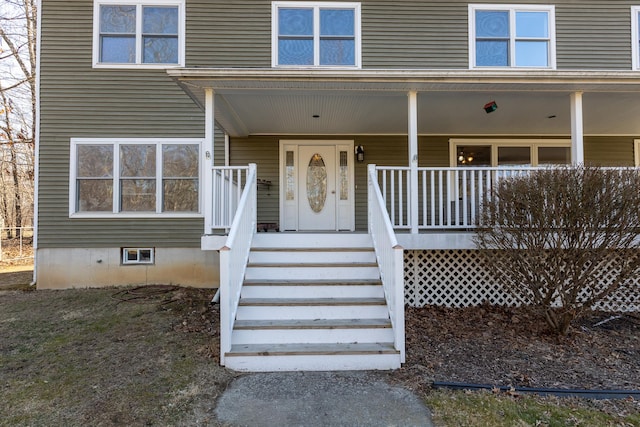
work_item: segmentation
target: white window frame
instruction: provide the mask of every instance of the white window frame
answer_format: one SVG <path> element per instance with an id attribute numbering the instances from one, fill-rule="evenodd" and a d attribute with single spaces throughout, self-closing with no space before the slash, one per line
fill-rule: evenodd
<path id="1" fill-rule="evenodd" d="M 361 51 L 361 4 L 358 2 L 328 2 L 286 1 L 273 1 L 272 6 L 272 67 L 277 68 L 319 68 L 342 69 L 360 69 L 362 66 Z M 313 27 L 314 53 L 314 65 L 278 65 L 279 15 L 277 11 L 281 8 L 313 9 L 314 19 Z M 355 64 L 346 66 L 344 65 L 319 65 L 320 51 L 319 47 L 320 41 L 320 24 L 319 11 L 324 8 L 337 9 L 349 9 L 354 10 Z"/>
<path id="2" fill-rule="evenodd" d="M 631 29 L 632 63 L 632 70 L 640 71 L 640 37 L 639 33 L 640 27 L 639 19 L 638 15 L 640 14 L 640 6 L 631 6 Z"/>
<path id="3" fill-rule="evenodd" d="M 479 139 L 453 138 L 449 140 L 450 167 L 454 168 L 458 167 L 457 160 L 458 146 L 491 146 L 491 167 L 499 167 L 498 163 L 498 147 L 529 147 L 530 151 L 530 155 L 531 167 L 538 167 L 538 147 L 571 147 L 571 139 L 519 139 L 515 138 L 511 139 Z"/>
<path id="4" fill-rule="evenodd" d="M 151 218 L 155 217 L 170 218 L 203 218 L 203 195 L 206 190 L 206 184 L 204 180 L 202 155 L 204 140 L 193 138 L 71 138 L 70 143 L 69 218 Z M 162 205 L 162 145 L 198 145 L 198 212 L 162 212 Z M 121 145 L 156 145 L 156 211 L 124 212 L 119 211 L 120 201 L 120 167 L 119 154 Z M 77 212 L 77 149 L 78 145 L 113 145 L 113 150 L 113 194 L 113 208 L 111 212 L 98 211 L 88 212 Z"/>
<path id="5" fill-rule="evenodd" d="M 518 70 L 527 69 L 556 69 L 556 42 L 555 19 L 555 5 L 505 4 L 469 4 L 468 9 L 468 20 L 469 30 L 468 37 L 469 59 L 469 69 L 476 69 L 501 70 L 512 69 Z M 509 11 L 510 19 L 509 52 L 511 52 L 510 65 L 504 66 L 476 66 L 476 28 L 475 23 L 476 11 Z M 524 67 L 515 65 L 515 45 L 516 41 L 515 32 L 516 28 L 515 21 L 515 16 L 516 12 L 547 12 L 549 19 L 548 25 L 549 35 L 548 66 L 528 66 Z"/>
<path id="6" fill-rule="evenodd" d="M 122 68 L 127 69 L 134 68 L 163 69 L 181 67 L 185 67 L 185 0 L 94 0 L 93 11 L 93 56 L 92 60 L 94 68 Z M 120 63 L 100 62 L 100 5 L 123 5 L 136 6 L 136 61 L 133 63 Z M 178 7 L 178 63 L 142 63 L 142 6 L 174 6 Z"/>
<path id="7" fill-rule="evenodd" d="M 122 265 L 151 265 L 155 264 L 155 253 L 154 255 L 155 250 L 151 247 L 137 248 L 125 247 L 121 249 Z M 141 261 L 140 256 L 141 251 L 150 251 L 150 259 L 147 261 Z M 128 260 L 127 253 L 130 251 L 137 251 L 137 260 Z"/>

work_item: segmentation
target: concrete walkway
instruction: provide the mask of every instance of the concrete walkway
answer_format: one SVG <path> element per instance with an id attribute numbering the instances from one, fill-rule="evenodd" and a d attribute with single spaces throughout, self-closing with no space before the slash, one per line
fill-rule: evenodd
<path id="1" fill-rule="evenodd" d="M 235 380 L 220 398 L 216 410 L 217 419 L 225 425 L 250 427 L 259 426 L 303 426 L 307 427 L 326 426 L 432 426 L 430 412 L 420 399 L 404 388 L 391 386 L 382 380 L 379 375 L 371 372 L 285 372 L 283 373 L 262 373 L 248 374 Z"/>

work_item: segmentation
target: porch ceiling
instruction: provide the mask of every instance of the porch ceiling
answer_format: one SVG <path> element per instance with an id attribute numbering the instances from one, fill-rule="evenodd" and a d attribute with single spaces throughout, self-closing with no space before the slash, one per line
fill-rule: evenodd
<path id="1" fill-rule="evenodd" d="M 324 135 L 355 134 L 407 134 L 407 91 L 418 90 L 418 133 L 423 134 L 466 135 L 486 134 L 495 135 L 571 135 L 569 93 L 583 91 L 584 134 L 589 135 L 640 135 L 640 79 L 636 73 L 616 72 L 571 73 L 553 72 L 492 73 L 464 71 L 456 72 L 375 72 L 371 71 L 343 72 L 260 70 L 226 70 L 182 69 L 168 72 L 199 105 L 204 105 L 204 88 L 212 88 L 215 92 L 215 117 L 219 125 L 232 136 L 268 134 L 301 134 Z M 498 110 L 487 115 L 482 107 L 489 101 L 496 101 Z"/>

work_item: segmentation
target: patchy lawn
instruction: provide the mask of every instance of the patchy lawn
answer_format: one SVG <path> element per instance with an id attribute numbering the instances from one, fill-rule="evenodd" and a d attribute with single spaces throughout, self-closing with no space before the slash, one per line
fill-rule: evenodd
<path id="1" fill-rule="evenodd" d="M 209 320 L 211 291 L 165 287 L 152 287 L 141 289 L 119 290 L 105 289 L 23 292 L 1 292 L 0 297 L 0 408 L 0 425 L 14 426 L 19 425 L 81 426 L 88 425 L 215 425 L 213 413 L 216 399 L 235 375 L 219 365 L 217 359 L 217 334 Z"/>
<path id="2" fill-rule="evenodd" d="M 0 426 L 140 426 L 147 425 L 174 426 L 219 425 L 215 417 L 215 401 L 238 374 L 220 367 L 218 357 L 218 308 L 209 304 L 213 291 L 162 286 L 139 288 L 38 291 L 23 285 L 22 290 L 0 292 Z M 640 376 L 639 327 L 635 317 L 613 320 L 597 327 L 588 319 L 565 341 L 559 342 L 528 324 L 527 312 L 486 308 L 454 310 L 428 308 L 407 311 L 407 362 L 401 370 L 380 373 L 381 378 L 413 390 L 424 398 L 433 411 L 437 426 L 640 426 L 640 403 L 636 401 L 597 401 L 517 396 L 509 393 L 432 391 L 429 386 L 433 380 L 540 386 L 556 377 L 560 388 L 568 381 L 568 387 L 597 385 L 621 388 L 637 388 Z M 594 371 L 604 370 L 594 381 Z M 567 374 L 560 374 L 562 365 Z"/>

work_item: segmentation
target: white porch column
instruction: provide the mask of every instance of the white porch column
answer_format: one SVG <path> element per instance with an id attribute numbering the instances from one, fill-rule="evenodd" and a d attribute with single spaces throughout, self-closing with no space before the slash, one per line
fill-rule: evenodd
<path id="1" fill-rule="evenodd" d="M 212 192 L 213 178 L 213 173 L 212 168 L 214 165 L 214 137 L 215 133 L 214 108 L 214 90 L 208 87 L 205 91 L 205 140 L 203 146 L 203 157 L 202 161 L 204 174 L 203 175 L 204 183 L 200 186 L 204 194 L 202 199 L 204 206 L 204 234 L 211 234 L 213 223 L 213 196 Z"/>
<path id="2" fill-rule="evenodd" d="M 409 190 L 410 194 L 409 219 L 411 227 L 411 234 L 418 234 L 418 214 L 419 210 L 418 197 L 418 131 L 417 121 L 418 119 L 417 108 L 417 91 L 410 91 L 408 94 L 408 147 L 410 174 L 410 183 Z"/>
<path id="3" fill-rule="evenodd" d="M 583 122 L 583 115 L 582 92 L 573 92 L 570 97 L 571 101 L 571 162 L 573 165 L 584 164 L 584 145 Z"/>

